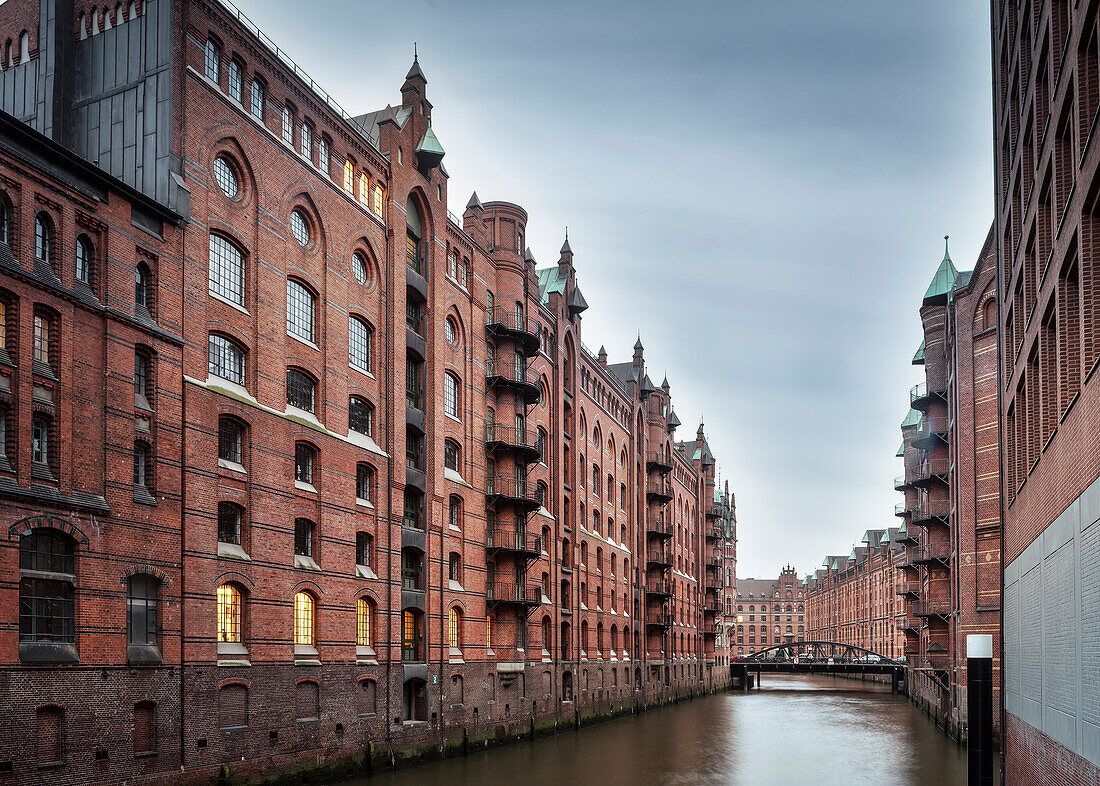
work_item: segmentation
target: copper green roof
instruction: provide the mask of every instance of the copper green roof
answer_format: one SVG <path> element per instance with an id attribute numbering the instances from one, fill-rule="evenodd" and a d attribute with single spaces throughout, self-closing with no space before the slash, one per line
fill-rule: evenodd
<path id="1" fill-rule="evenodd" d="M 922 415 L 921 412 L 911 408 L 901 424 L 901 428 L 905 428 L 918 425 L 920 423 Z"/>
<path id="2" fill-rule="evenodd" d="M 884 531 L 879 541 L 880 545 L 885 543 L 889 543 L 890 539 L 889 531 Z"/>
<path id="3" fill-rule="evenodd" d="M 912 360 L 912 365 L 923 365 L 925 360 L 925 342 L 923 339 Z"/>
<path id="4" fill-rule="evenodd" d="M 563 294 L 565 289 L 566 278 L 559 275 L 558 267 L 554 266 L 535 271 L 538 277 L 540 290 L 541 302 L 544 306 L 548 303 L 550 294 L 553 293 Z"/>
<path id="5" fill-rule="evenodd" d="M 899 447 L 896 454 L 897 457 L 903 457 L 904 455 L 904 442 L 902 442 L 899 446 Z"/>
<path id="6" fill-rule="evenodd" d="M 419 154 L 423 153 L 441 158 L 446 154 L 430 126 L 429 125 L 414 151 Z"/>
<path id="7" fill-rule="evenodd" d="M 924 296 L 927 299 L 948 294 L 952 289 L 958 274 L 958 272 L 950 258 L 947 247 L 947 236 L 945 236 L 945 255 Z"/>

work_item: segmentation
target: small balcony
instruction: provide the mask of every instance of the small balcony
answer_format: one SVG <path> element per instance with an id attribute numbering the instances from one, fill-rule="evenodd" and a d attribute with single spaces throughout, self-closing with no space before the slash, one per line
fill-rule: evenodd
<path id="1" fill-rule="evenodd" d="M 499 386 L 512 388 L 521 394 L 526 404 L 535 404 L 541 397 L 538 376 L 532 369 L 528 369 L 522 358 L 517 356 L 513 359 L 497 358 L 488 363 L 486 369 L 487 384 L 491 387 Z"/>
<path id="2" fill-rule="evenodd" d="M 703 612 L 707 615 L 714 615 L 721 614 L 723 610 L 722 603 L 720 599 L 716 597 L 712 598 L 705 598 L 703 605 Z"/>
<path id="3" fill-rule="evenodd" d="M 906 582 L 901 582 L 896 585 L 896 593 L 905 596 L 918 596 L 922 590 L 922 586 L 920 582 L 916 581 L 910 581 Z"/>
<path id="4" fill-rule="evenodd" d="M 646 524 L 646 529 L 647 535 L 660 539 L 672 538 L 674 532 L 672 524 L 667 521 L 662 517 L 658 517 L 660 518 L 648 520 Z"/>
<path id="5" fill-rule="evenodd" d="M 903 632 L 919 632 L 922 627 L 921 621 L 916 616 L 901 616 L 896 618 L 895 623 L 896 629 Z"/>
<path id="6" fill-rule="evenodd" d="M 542 555 L 542 535 L 522 530 L 495 527 L 489 529 L 486 534 L 486 550 L 492 552 L 505 552 L 512 553 L 527 559 L 536 559 Z"/>
<path id="7" fill-rule="evenodd" d="M 936 442 L 947 444 L 950 427 L 949 420 L 945 417 L 923 417 L 920 422 L 919 427 L 913 432 L 912 444 L 917 447 L 927 448 Z"/>
<path id="8" fill-rule="evenodd" d="M 672 616 L 670 612 L 664 609 L 656 610 L 646 610 L 645 617 L 645 623 L 647 627 L 664 628 L 669 628 L 672 624 Z"/>
<path id="9" fill-rule="evenodd" d="M 541 588 L 537 585 L 528 585 L 504 582 L 493 582 L 486 587 L 486 599 L 492 605 L 504 604 L 518 606 L 527 608 L 541 605 Z"/>
<path id="10" fill-rule="evenodd" d="M 646 594 L 650 596 L 662 598 L 671 596 L 673 592 L 673 587 L 671 581 L 664 579 L 650 580 L 646 582 L 645 589 Z"/>
<path id="11" fill-rule="evenodd" d="M 715 525 L 704 529 L 705 542 L 712 545 L 716 545 L 718 541 L 723 539 L 724 534 L 720 526 Z"/>
<path id="12" fill-rule="evenodd" d="M 510 504 L 517 509 L 529 512 L 539 509 L 542 503 L 539 497 L 537 488 L 535 484 L 513 478 L 497 476 L 491 476 L 487 479 L 486 488 L 486 502 L 487 506 L 494 509 L 502 504 Z"/>
<path id="13" fill-rule="evenodd" d="M 724 514 L 724 506 L 720 503 L 713 503 L 706 507 L 704 512 L 707 517 L 720 519 Z"/>
<path id="14" fill-rule="evenodd" d="M 524 355 L 530 357 L 535 355 L 540 349 L 540 340 L 538 323 L 535 319 L 525 316 L 521 310 L 509 310 L 501 306 L 496 306 L 488 311 L 486 315 L 486 327 L 488 332 L 494 335 L 511 337 L 522 350 Z"/>
<path id="15" fill-rule="evenodd" d="M 919 617 L 940 617 L 945 618 L 949 616 L 951 612 L 951 605 L 949 599 L 931 598 L 922 595 L 913 606 L 914 614 Z"/>
<path id="16" fill-rule="evenodd" d="M 947 388 L 945 380 L 939 378 L 937 374 L 932 378 L 913 386 L 910 392 L 910 404 L 913 409 L 924 412 L 934 401 L 946 401 L 946 392 Z"/>
<path id="17" fill-rule="evenodd" d="M 949 654 L 945 653 L 932 653 L 934 654 L 918 655 L 912 658 L 910 662 L 911 666 L 914 670 L 944 672 L 949 671 L 951 666 Z"/>
<path id="18" fill-rule="evenodd" d="M 911 511 L 911 523 L 919 525 L 931 524 L 938 521 L 945 522 L 950 518 L 950 501 L 945 499 L 923 499 Z"/>
<path id="19" fill-rule="evenodd" d="M 657 548 L 647 550 L 647 565 L 653 567 L 664 569 L 670 568 L 674 564 L 671 549 Z"/>
<path id="20" fill-rule="evenodd" d="M 542 459 L 544 447 L 538 437 L 537 431 L 530 429 L 524 429 L 495 423 L 486 425 L 486 446 L 489 453 L 493 454 L 503 451 L 510 452 L 521 464 L 530 464 L 538 462 Z"/>
<path id="21" fill-rule="evenodd" d="M 658 480 L 647 483 L 646 491 L 648 500 L 666 503 L 673 498 L 672 484 L 666 480 Z"/>
<path id="22" fill-rule="evenodd" d="M 909 508 L 906 504 L 902 503 L 903 504 L 895 504 L 895 516 L 903 517 L 909 512 Z"/>
<path id="23" fill-rule="evenodd" d="M 666 455 L 663 451 L 648 451 L 646 466 L 647 471 L 658 471 L 662 476 L 669 474 L 673 468 L 672 459 L 670 455 Z"/>
<path id="24" fill-rule="evenodd" d="M 913 562 L 917 564 L 926 564 L 937 562 L 948 564 L 950 557 L 950 543 L 921 543 L 918 548 L 914 550 Z"/>
<path id="25" fill-rule="evenodd" d="M 894 489 L 900 492 L 904 491 L 910 487 L 911 483 L 907 480 L 905 475 L 895 476 L 894 483 Z"/>
<path id="26" fill-rule="evenodd" d="M 950 470 L 950 460 L 946 458 L 932 458 L 925 461 L 911 471 L 912 485 L 919 487 L 925 487 L 934 482 L 947 483 Z"/>
<path id="27" fill-rule="evenodd" d="M 721 576 L 710 575 L 706 575 L 704 584 L 706 592 L 721 592 L 725 587 Z"/>

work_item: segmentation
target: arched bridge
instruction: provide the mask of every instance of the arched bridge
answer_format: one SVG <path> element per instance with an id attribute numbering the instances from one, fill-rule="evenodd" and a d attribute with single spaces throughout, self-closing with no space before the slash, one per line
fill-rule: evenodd
<path id="1" fill-rule="evenodd" d="M 905 677 L 906 663 L 857 646 L 825 641 L 797 641 L 776 646 L 734 659 L 731 664 L 731 675 L 743 690 L 747 690 L 751 682 L 750 675 L 755 674 L 757 688 L 760 684 L 760 674 L 766 672 L 856 674 L 890 674 L 894 692 L 898 692 Z"/>

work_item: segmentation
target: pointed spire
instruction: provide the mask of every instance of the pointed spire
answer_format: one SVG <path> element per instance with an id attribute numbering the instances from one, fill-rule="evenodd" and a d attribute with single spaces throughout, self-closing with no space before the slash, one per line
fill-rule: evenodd
<path id="1" fill-rule="evenodd" d="M 670 387 L 667 377 L 667 372 L 663 380 L 661 387 L 666 393 L 669 391 Z"/>
<path id="2" fill-rule="evenodd" d="M 636 342 L 634 346 L 634 350 L 639 351 L 644 348 L 640 339 L 640 331 L 639 333 Z"/>
<path id="3" fill-rule="evenodd" d="M 565 229 L 565 239 L 562 247 L 560 252 L 562 255 L 569 254 L 571 255 L 573 253 L 568 239 L 568 226 Z"/>
<path id="4" fill-rule="evenodd" d="M 606 366 L 607 364 L 607 352 L 604 346 L 601 345 L 597 356 L 598 360 L 601 365 Z"/>
<path id="5" fill-rule="evenodd" d="M 416 78 L 420 78 L 426 83 L 426 79 L 420 67 L 418 59 L 417 44 L 418 43 L 414 42 L 414 61 L 406 76 L 406 81 Z"/>
<path id="6" fill-rule="evenodd" d="M 465 207 L 470 210 L 483 210 L 483 206 L 475 190 L 472 194 Z"/>
<path id="7" fill-rule="evenodd" d="M 949 241 L 949 235 L 944 235 L 945 245 L 945 249 L 944 260 L 950 260 L 949 249 L 948 245 Z"/>
<path id="8" fill-rule="evenodd" d="M 525 251 L 524 261 L 529 263 L 533 265 L 535 264 L 535 259 L 531 250 L 528 246 Z"/>
<path id="9" fill-rule="evenodd" d="M 949 236 L 945 235 L 945 254 L 924 296 L 925 300 L 946 295 L 950 293 L 958 276 L 958 272 L 949 255 L 948 244 Z"/>

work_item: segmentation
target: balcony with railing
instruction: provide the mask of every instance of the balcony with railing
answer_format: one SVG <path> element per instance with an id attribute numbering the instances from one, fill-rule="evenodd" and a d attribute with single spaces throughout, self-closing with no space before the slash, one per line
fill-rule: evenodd
<path id="1" fill-rule="evenodd" d="M 524 355 L 533 356 L 538 352 L 540 345 L 539 325 L 536 319 L 524 315 L 523 310 L 510 310 L 502 306 L 495 306 L 487 311 L 486 318 L 486 327 L 491 334 L 509 336 L 522 347 Z"/>
<path id="2" fill-rule="evenodd" d="M 497 527 L 490 527 L 486 533 L 486 549 L 491 552 L 508 552 L 519 555 L 527 559 L 536 559 L 541 555 L 543 545 L 541 535 L 520 529 Z"/>
<path id="3" fill-rule="evenodd" d="M 648 499 L 668 503 L 673 497 L 672 483 L 666 480 L 652 480 L 647 483 L 646 491 Z"/>
<path id="4" fill-rule="evenodd" d="M 658 597 L 667 597 L 672 595 L 673 591 L 672 582 L 666 579 L 650 579 L 645 586 L 645 591 L 647 595 Z"/>
<path id="5" fill-rule="evenodd" d="M 946 499 L 926 499 L 921 500 L 912 510 L 910 521 L 914 524 L 920 525 L 929 524 L 939 521 L 946 522 L 950 515 L 950 501 Z"/>
<path id="6" fill-rule="evenodd" d="M 664 569 L 672 567 L 673 561 L 671 549 L 659 548 L 654 549 L 649 549 L 646 554 L 647 560 L 647 565 Z"/>
<path id="7" fill-rule="evenodd" d="M 921 542 L 916 549 L 911 550 L 915 552 L 913 560 L 915 563 L 924 564 L 935 562 L 939 562 L 945 564 L 949 563 L 951 550 L 950 544 L 945 542 L 935 543 L 927 543 Z"/>
<path id="8" fill-rule="evenodd" d="M 536 584 L 529 585 L 505 582 L 494 582 L 487 585 L 486 590 L 486 600 L 493 605 L 505 604 L 529 607 L 540 605 L 541 601 L 541 588 Z"/>
<path id="9" fill-rule="evenodd" d="M 646 466 L 647 471 L 656 471 L 663 475 L 667 475 L 672 471 L 673 467 L 671 455 L 665 453 L 665 451 L 648 451 Z"/>
<path id="10" fill-rule="evenodd" d="M 647 535 L 660 539 L 664 539 L 672 537 L 675 532 L 671 523 L 665 520 L 663 516 L 652 519 L 648 519 L 646 525 L 646 531 Z"/>
<path id="11" fill-rule="evenodd" d="M 487 383 L 490 387 L 499 386 L 510 387 L 521 393 L 526 403 L 531 404 L 536 403 L 540 397 L 540 392 L 538 374 L 532 369 L 527 368 L 523 358 L 517 355 L 511 359 L 505 358 L 496 358 L 488 362 L 486 368 Z"/>
<path id="12" fill-rule="evenodd" d="M 535 463 L 542 459 L 544 448 L 543 442 L 539 437 L 537 430 L 492 423 L 486 425 L 486 446 L 489 453 L 494 454 L 501 451 L 510 451 L 520 463 L 527 464 Z"/>
<path id="13" fill-rule="evenodd" d="M 923 592 L 913 606 L 913 613 L 919 617 L 946 617 L 950 615 L 951 611 L 951 607 L 950 600 L 945 598 L 929 598 Z"/>
<path id="14" fill-rule="evenodd" d="M 941 482 L 946 483 L 950 472 L 950 460 L 946 458 L 931 458 L 924 461 L 919 465 L 913 468 L 911 475 L 912 484 L 916 486 L 926 486 L 934 482 Z"/>
<path id="15" fill-rule="evenodd" d="M 703 603 L 703 608 L 704 614 L 712 615 L 721 614 L 723 609 L 721 599 L 714 597 L 715 598 L 706 597 Z"/>
<path id="16" fill-rule="evenodd" d="M 943 380 L 935 377 L 911 387 L 910 398 L 911 407 L 919 411 L 925 411 L 933 402 L 938 400 L 942 401 L 946 399 L 946 385 Z"/>
<path id="17" fill-rule="evenodd" d="M 645 615 L 645 624 L 650 627 L 667 628 L 672 626 L 672 613 L 664 609 L 647 609 Z"/>
<path id="18" fill-rule="evenodd" d="M 948 418 L 944 417 L 923 417 L 918 427 L 913 433 L 912 444 L 918 447 L 926 447 L 937 442 L 947 443 L 950 426 Z"/>
<path id="19" fill-rule="evenodd" d="M 895 476 L 894 483 L 894 489 L 897 491 L 904 491 L 910 487 L 910 482 L 905 475 Z"/>
<path id="20" fill-rule="evenodd" d="M 725 587 L 724 581 L 720 575 L 713 575 L 709 574 L 705 576 L 704 584 L 706 592 L 721 592 Z"/>
<path id="21" fill-rule="evenodd" d="M 536 484 L 512 477 L 498 476 L 488 476 L 486 483 L 486 500 L 487 506 L 494 508 L 503 503 L 512 505 L 520 510 L 533 511 L 538 509 L 542 504 Z"/>
<path id="22" fill-rule="evenodd" d="M 921 621 L 916 616 L 900 616 L 895 619 L 896 629 L 903 632 L 919 632 L 922 627 Z"/>
<path id="23" fill-rule="evenodd" d="M 900 595 L 916 596 L 920 594 L 922 590 L 921 582 L 917 581 L 907 581 L 896 584 L 896 593 Z"/>
<path id="24" fill-rule="evenodd" d="M 946 653 L 931 653 L 933 654 L 917 655 L 910 659 L 911 666 L 914 670 L 925 671 L 934 671 L 945 672 L 950 670 L 950 656 Z"/>

